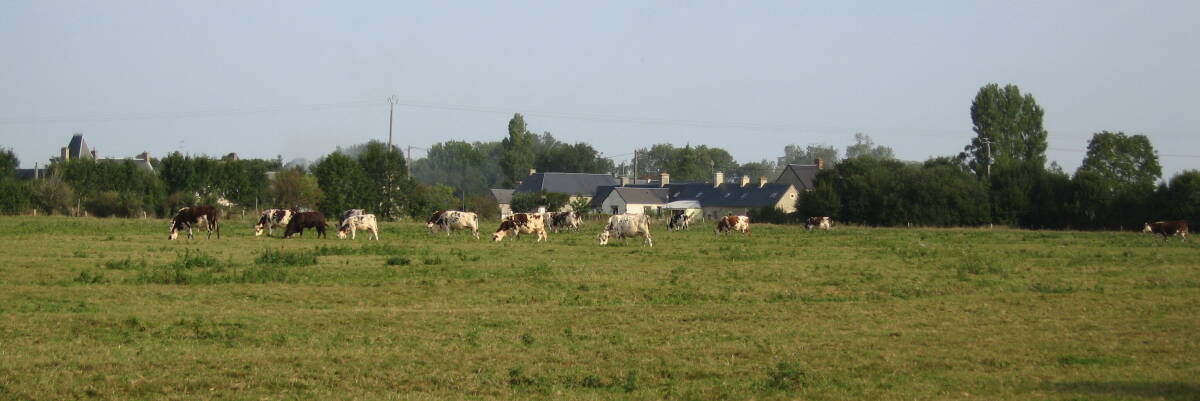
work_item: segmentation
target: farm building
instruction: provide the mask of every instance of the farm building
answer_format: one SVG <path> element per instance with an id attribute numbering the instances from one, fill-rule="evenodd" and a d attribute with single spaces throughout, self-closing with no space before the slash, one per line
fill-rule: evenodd
<path id="1" fill-rule="evenodd" d="M 778 184 L 790 184 L 800 191 L 804 191 L 813 189 L 816 176 L 820 170 L 824 169 L 824 162 L 821 158 L 814 159 L 814 164 L 809 165 L 801 164 L 788 164 L 779 175 L 774 182 Z"/>
<path id="2" fill-rule="evenodd" d="M 534 193 L 544 190 L 548 192 L 564 194 L 570 197 L 570 201 L 573 202 L 580 198 L 590 200 L 595 197 L 598 188 L 604 186 L 614 186 L 618 184 L 617 179 L 608 174 L 572 173 L 556 173 L 552 172 L 542 173 L 533 172 L 530 176 L 523 180 L 513 192 L 513 194 Z M 570 210 L 569 205 L 563 209 Z"/>
<path id="3" fill-rule="evenodd" d="M 654 187 L 627 187 L 607 187 L 601 188 L 591 202 L 592 208 L 610 214 L 641 214 L 660 215 L 663 209 L 668 204 L 668 188 Z"/>
<path id="4" fill-rule="evenodd" d="M 712 183 L 699 183 L 670 185 L 669 199 L 673 203 L 681 201 L 694 201 L 699 205 L 704 218 L 710 219 L 730 214 L 739 215 L 747 214 L 751 209 L 771 207 L 787 213 L 794 212 L 799 193 L 796 187 L 789 183 L 769 183 L 765 177 L 760 177 L 756 184 L 747 176 L 743 176 L 738 183 L 725 183 L 723 172 L 716 172 Z M 677 208 L 691 209 L 691 207 L 678 206 Z M 675 205 L 686 205 L 686 203 L 678 203 Z"/>
<path id="5" fill-rule="evenodd" d="M 489 192 L 490 197 L 497 203 L 500 212 L 500 216 L 504 217 L 512 215 L 511 205 L 512 197 L 514 190 L 510 189 L 490 189 Z"/>

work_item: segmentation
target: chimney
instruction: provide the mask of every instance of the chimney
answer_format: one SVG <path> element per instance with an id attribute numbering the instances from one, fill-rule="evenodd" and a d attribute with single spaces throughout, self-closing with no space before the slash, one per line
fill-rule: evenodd
<path id="1" fill-rule="evenodd" d="M 61 150 L 61 158 L 64 162 L 65 161 L 69 160 L 70 157 L 68 148 L 66 147 L 62 147 Z"/>
<path id="2" fill-rule="evenodd" d="M 824 160 L 821 158 L 815 158 L 814 162 L 819 170 L 822 169 L 824 169 Z"/>
<path id="3" fill-rule="evenodd" d="M 620 179 L 620 186 L 624 187 L 625 186 L 629 185 L 631 179 L 627 176 L 621 176 Z"/>
<path id="4" fill-rule="evenodd" d="M 759 188 L 764 188 L 767 183 L 767 177 L 765 176 L 760 176 L 759 179 Z"/>
<path id="5" fill-rule="evenodd" d="M 660 186 L 665 188 L 669 186 L 670 181 L 670 177 L 668 173 L 664 172 L 660 174 Z"/>
<path id="6" fill-rule="evenodd" d="M 98 154 L 96 149 L 94 147 L 91 151 L 91 155 L 93 160 L 98 160 Z"/>
<path id="7" fill-rule="evenodd" d="M 749 176 L 743 175 L 741 178 L 740 183 L 740 187 L 746 187 L 750 183 L 750 179 Z"/>
<path id="8" fill-rule="evenodd" d="M 722 184 L 724 180 L 724 176 L 723 172 L 719 171 L 718 171 L 714 173 L 713 182 L 713 186 L 714 188 L 718 187 Z"/>
<path id="9" fill-rule="evenodd" d="M 150 156 L 148 152 L 149 151 L 143 151 L 142 153 L 138 155 L 138 158 L 148 163 L 150 162 Z"/>

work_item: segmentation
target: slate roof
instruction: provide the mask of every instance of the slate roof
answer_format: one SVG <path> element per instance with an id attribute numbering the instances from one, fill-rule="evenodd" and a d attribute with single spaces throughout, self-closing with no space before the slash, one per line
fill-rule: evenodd
<path id="1" fill-rule="evenodd" d="M 71 159 L 86 158 L 92 158 L 91 151 L 84 140 L 82 134 L 74 134 L 68 145 L 68 154 Z"/>
<path id="2" fill-rule="evenodd" d="M 618 187 L 613 190 L 628 204 L 664 204 L 668 203 L 668 188 L 647 188 L 625 187 Z"/>
<path id="3" fill-rule="evenodd" d="M 670 185 L 670 197 L 671 201 L 684 200 L 695 200 L 705 207 L 741 207 L 752 208 L 768 206 L 774 206 L 786 193 L 791 185 L 784 183 L 769 183 L 760 188 L 757 184 L 752 184 L 742 187 L 736 184 L 722 184 L 718 187 L 714 188 L 712 184 L 698 184 Z"/>
<path id="4" fill-rule="evenodd" d="M 514 189 L 490 189 L 491 194 L 494 200 L 499 204 L 511 204 Z"/>
<path id="5" fill-rule="evenodd" d="M 807 165 L 801 164 L 788 164 L 775 181 L 777 183 L 782 183 L 791 184 L 802 191 L 814 188 L 815 177 L 820 170 L 816 164 Z"/>
<path id="6" fill-rule="evenodd" d="M 616 178 L 608 174 L 570 173 L 536 173 L 526 178 L 515 190 L 516 193 L 531 193 L 543 190 L 550 192 L 560 193 L 572 196 L 578 193 L 590 197 L 594 197 L 599 186 L 610 186 L 619 184 Z"/>

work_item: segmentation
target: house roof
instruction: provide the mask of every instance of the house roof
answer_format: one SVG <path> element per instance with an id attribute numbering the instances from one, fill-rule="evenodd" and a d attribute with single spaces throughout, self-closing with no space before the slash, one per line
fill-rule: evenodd
<path id="1" fill-rule="evenodd" d="M 135 158 L 121 159 L 115 159 L 107 158 L 105 159 L 98 159 L 97 162 L 111 162 L 120 163 L 126 161 L 130 161 L 137 167 L 141 169 L 150 171 L 154 171 L 153 165 L 149 161 L 142 159 Z"/>
<path id="2" fill-rule="evenodd" d="M 695 200 L 705 207 L 745 207 L 750 208 L 770 206 L 776 205 L 793 185 L 785 183 L 770 183 L 761 187 L 753 184 L 744 187 L 734 184 L 722 184 L 716 187 L 711 184 L 697 184 L 671 185 L 670 192 L 671 201 L 688 200 Z"/>
<path id="3" fill-rule="evenodd" d="M 613 189 L 627 204 L 666 204 L 668 201 L 668 188 L 649 188 L 627 187 L 618 187 Z"/>
<path id="4" fill-rule="evenodd" d="M 654 188 L 661 188 L 657 183 L 643 183 L 641 184 L 632 184 L 623 186 L 619 185 L 606 185 L 597 187 L 595 194 L 594 194 L 590 203 L 593 208 L 598 208 L 602 205 L 604 200 L 617 188 L 641 188 L 645 189 Z"/>
<path id="5" fill-rule="evenodd" d="M 82 134 L 74 134 L 72 137 L 68 145 L 68 154 L 71 159 L 84 158 L 92 158 L 91 151 L 84 140 Z"/>
<path id="6" fill-rule="evenodd" d="M 814 188 L 815 179 L 820 170 L 819 166 L 815 164 L 808 165 L 800 164 L 788 164 L 775 181 L 777 183 L 782 183 L 791 184 L 799 190 L 805 190 Z"/>
<path id="7" fill-rule="evenodd" d="M 516 193 L 531 193 L 543 190 L 570 195 L 581 194 L 585 196 L 594 197 L 598 187 L 618 184 L 616 178 L 608 174 L 570 173 L 536 173 L 526 178 L 515 190 Z"/>
<path id="8" fill-rule="evenodd" d="M 495 201 L 499 204 L 511 204 L 514 189 L 490 189 L 491 195 Z"/>

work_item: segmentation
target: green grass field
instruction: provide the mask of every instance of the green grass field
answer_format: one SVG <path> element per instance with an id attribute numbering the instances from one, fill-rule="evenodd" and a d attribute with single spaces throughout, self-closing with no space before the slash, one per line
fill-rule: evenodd
<path id="1" fill-rule="evenodd" d="M 0 399 L 426 399 L 634 399 L 638 400 L 813 399 L 818 400 L 1011 399 L 1198 400 L 1200 393 L 1200 245 L 1195 240 L 1163 242 L 1147 234 L 963 229 L 889 229 L 840 227 L 830 232 L 805 232 L 801 227 L 755 225 L 753 237 L 715 237 L 708 224 L 675 234 L 655 225 L 655 248 L 646 248 L 636 239 L 603 248 L 595 243 L 599 223 L 591 222 L 580 233 L 550 234 L 550 243 L 487 241 L 495 222 L 484 223 L 483 238 L 430 236 L 421 224 L 387 223 L 378 242 L 329 239 L 253 237 L 250 220 L 224 222 L 222 239 L 167 241 L 167 221 L 49 217 L 0 217 Z"/>

